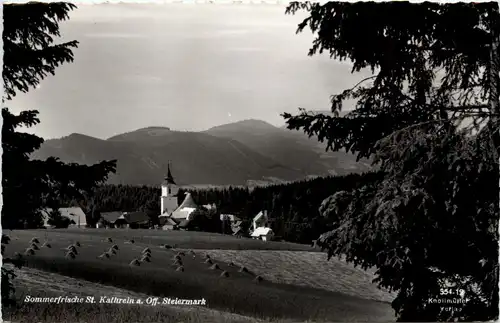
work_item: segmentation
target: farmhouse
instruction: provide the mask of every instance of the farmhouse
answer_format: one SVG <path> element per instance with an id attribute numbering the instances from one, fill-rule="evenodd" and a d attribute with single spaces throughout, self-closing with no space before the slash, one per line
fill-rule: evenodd
<path id="1" fill-rule="evenodd" d="M 257 228 L 262 227 L 266 227 L 268 224 L 268 220 L 267 211 L 260 211 L 254 218 L 252 222 L 253 230 L 255 231 Z"/>
<path id="2" fill-rule="evenodd" d="M 146 213 L 144 212 L 125 212 L 114 222 L 115 226 L 115 227 L 119 227 L 124 228 L 122 227 L 131 228 L 148 228 L 149 226 L 150 220 Z"/>
<path id="3" fill-rule="evenodd" d="M 274 233 L 271 228 L 267 227 L 258 227 L 251 235 L 252 238 L 256 239 L 260 239 L 264 241 L 269 241 L 273 239 L 274 235 Z"/>
<path id="4" fill-rule="evenodd" d="M 98 228 L 150 228 L 150 219 L 145 212 L 135 211 L 137 212 L 126 212 L 115 211 L 111 212 L 102 212 L 101 217 L 96 226 Z"/>
<path id="5" fill-rule="evenodd" d="M 253 229 L 253 231 L 251 235 L 252 238 L 256 239 L 260 239 L 265 241 L 269 241 L 270 240 L 274 237 L 274 233 L 270 227 L 268 227 L 269 220 L 267 215 L 267 211 L 265 210 L 260 212 L 254 217 L 252 225 Z"/>
<path id="6" fill-rule="evenodd" d="M 103 212 L 101 213 L 101 217 L 96 226 L 98 228 L 104 227 L 108 228 L 112 228 L 115 227 L 115 222 L 122 216 L 122 212 L 120 211 L 115 211 L 111 212 Z"/>
<path id="7" fill-rule="evenodd" d="M 84 228 L 87 226 L 86 215 L 80 207 L 68 207 L 64 208 L 59 208 L 58 210 L 62 216 L 67 218 L 72 221 L 69 227 L 75 227 Z M 52 211 L 52 208 L 47 208 L 41 211 L 43 216 L 44 222 L 44 227 L 50 227 L 53 225 L 48 224 L 49 216 Z"/>

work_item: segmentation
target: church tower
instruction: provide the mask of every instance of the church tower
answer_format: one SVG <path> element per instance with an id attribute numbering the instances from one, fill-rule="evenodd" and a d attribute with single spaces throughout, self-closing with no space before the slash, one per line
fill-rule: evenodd
<path id="1" fill-rule="evenodd" d="M 169 216 L 178 206 L 178 202 L 177 197 L 179 189 L 171 173 L 170 166 L 170 161 L 168 164 L 168 170 L 167 175 L 162 183 L 161 188 L 161 214 L 167 213 Z"/>

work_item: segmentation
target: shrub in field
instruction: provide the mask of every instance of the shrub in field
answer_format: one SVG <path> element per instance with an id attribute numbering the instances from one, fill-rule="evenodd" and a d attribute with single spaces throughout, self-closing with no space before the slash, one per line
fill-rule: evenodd
<path id="1" fill-rule="evenodd" d="M 9 236 L 5 234 L 2 234 L 1 243 L 4 244 L 9 244 L 10 240 L 11 240 Z"/>
<path id="2" fill-rule="evenodd" d="M 63 250 L 65 250 L 69 252 L 71 252 L 75 254 L 78 254 L 78 252 L 75 246 L 73 245 L 69 245 L 68 247 Z"/>
<path id="3" fill-rule="evenodd" d="M 212 270 L 216 270 L 220 269 L 219 265 L 217 264 L 214 264 L 208 268 Z"/>
<path id="4" fill-rule="evenodd" d="M 140 266 L 141 262 L 137 259 L 134 258 L 129 264 L 131 266 Z"/>
<path id="5" fill-rule="evenodd" d="M 69 251 L 65 254 L 65 258 L 68 259 L 74 259 L 76 258 L 76 254 L 71 251 Z"/>
<path id="6" fill-rule="evenodd" d="M 110 253 L 106 252 L 98 256 L 99 259 L 109 259 L 111 257 Z"/>
<path id="7" fill-rule="evenodd" d="M 176 271 L 179 272 L 184 272 L 184 267 L 182 266 L 180 266 L 176 268 Z"/>
<path id="8" fill-rule="evenodd" d="M 257 275 L 254 279 L 254 281 L 258 282 L 262 282 L 263 280 L 263 278 L 259 275 Z"/>
<path id="9" fill-rule="evenodd" d="M 220 275 L 220 277 L 224 277 L 225 278 L 229 277 L 229 273 L 227 271 L 223 271 Z"/>
<path id="10" fill-rule="evenodd" d="M 15 304 L 15 289 L 12 281 L 16 276 L 13 269 L 7 268 L 6 269 L 5 264 L 11 264 L 18 268 L 21 268 L 23 264 L 23 259 L 22 255 L 16 252 L 13 258 L 8 258 L 6 257 L 2 259 L 3 263 L 1 270 L 1 295 L 2 307 L 5 308 L 11 306 Z M 1 247 L 4 247 L 3 243 Z"/>

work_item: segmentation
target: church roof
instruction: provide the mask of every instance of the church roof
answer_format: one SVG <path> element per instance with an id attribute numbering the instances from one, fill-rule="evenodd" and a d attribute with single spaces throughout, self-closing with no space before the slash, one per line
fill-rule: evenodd
<path id="1" fill-rule="evenodd" d="M 167 184 L 176 185 L 176 184 L 173 177 L 171 173 L 170 167 L 170 163 L 169 162 L 168 167 L 167 175 L 164 179 L 164 182 L 162 183 Z"/>
<path id="2" fill-rule="evenodd" d="M 198 206 L 195 202 L 191 194 L 188 192 L 186 195 L 184 200 L 178 208 L 179 210 L 185 208 L 195 208 L 195 210 Z"/>
<path id="3" fill-rule="evenodd" d="M 175 219 L 189 219 L 190 214 L 196 209 L 198 208 L 198 206 L 194 201 L 190 193 L 187 193 L 185 198 L 184 200 L 178 208 L 173 212 L 172 213 L 171 217 Z"/>

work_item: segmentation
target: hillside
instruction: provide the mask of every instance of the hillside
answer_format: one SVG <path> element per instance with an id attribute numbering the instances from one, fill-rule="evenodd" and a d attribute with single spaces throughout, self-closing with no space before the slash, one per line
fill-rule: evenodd
<path id="1" fill-rule="evenodd" d="M 277 162 L 288 166 L 308 176 L 343 175 L 353 172 L 363 172 L 369 170 L 370 167 L 367 161 L 357 162 L 354 155 L 343 152 L 325 152 L 326 144 L 318 142 L 317 138 L 310 138 L 301 131 L 290 130 L 284 127 L 279 128 L 260 120 L 245 120 L 238 122 L 214 127 L 204 132 L 212 135 L 225 138 L 232 138 L 244 144 L 250 148 L 276 160 Z"/>
<path id="2" fill-rule="evenodd" d="M 48 140 L 31 157 L 37 159 L 44 159 L 50 156 L 60 157 L 63 161 L 91 164 L 104 160 L 118 159 L 117 174 L 111 176 L 109 183 L 114 184 L 147 185 L 157 185 L 165 174 L 168 161 L 172 162 L 174 174 L 180 185 L 198 184 L 207 185 L 244 185 L 252 183 L 277 183 L 302 179 L 307 177 L 363 171 L 367 169 L 366 165 L 355 162 L 355 157 L 344 153 L 325 153 L 321 145 L 314 139 L 309 139 L 302 133 L 278 128 L 262 121 L 249 120 L 217 127 L 202 132 L 186 132 L 174 131 L 164 127 L 154 127 L 144 128 L 114 136 L 105 140 L 79 134 L 72 134 L 66 137 Z"/>

